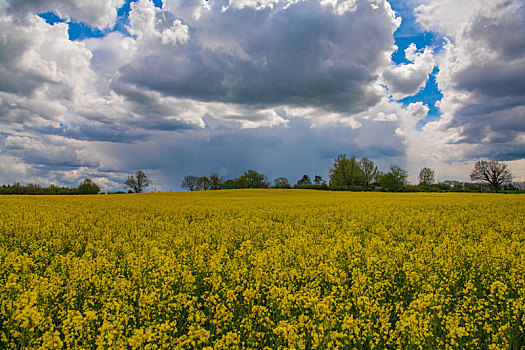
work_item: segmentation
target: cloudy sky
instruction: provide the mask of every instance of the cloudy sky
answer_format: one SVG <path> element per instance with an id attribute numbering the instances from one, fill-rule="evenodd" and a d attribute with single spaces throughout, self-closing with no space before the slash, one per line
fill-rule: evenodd
<path id="1" fill-rule="evenodd" d="M 327 176 L 334 158 L 340 153 L 373 159 L 384 171 L 394 162 L 408 170 L 413 183 L 422 167 L 433 167 L 439 180 L 467 180 L 474 160 L 490 159 L 508 162 L 516 180 L 525 181 L 525 4 L 520 0 L 140 0 L 0 0 L 0 183 L 31 182 L 76 186 L 81 179 L 89 177 L 107 190 L 122 189 L 126 176 L 141 168 L 152 180 L 151 190 L 177 190 L 185 174 L 208 175 L 213 171 L 233 179 L 248 169 L 256 169 L 272 179 L 284 175 L 294 184 L 303 174 Z"/>

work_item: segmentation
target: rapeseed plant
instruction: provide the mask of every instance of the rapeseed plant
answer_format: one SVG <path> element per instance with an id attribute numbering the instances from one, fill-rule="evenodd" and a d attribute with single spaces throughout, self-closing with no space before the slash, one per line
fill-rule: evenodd
<path id="1" fill-rule="evenodd" d="M 241 190 L 191 193 L 162 193 L 118 196 L 61 196 L 0 197 L 0 349 L 244 349 L 521 349 L 525 344 L 525 198 L 498 194 L 406 194 L 323 192 L 302 190 Z"/>

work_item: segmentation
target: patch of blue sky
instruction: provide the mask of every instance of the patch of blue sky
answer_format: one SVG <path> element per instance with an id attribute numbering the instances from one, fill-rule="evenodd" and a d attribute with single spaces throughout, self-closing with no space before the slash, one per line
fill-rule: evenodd
<path id="1" fill-rule="evenodd" d="M 51 25 L 52 25 L 56 23 L 63 23 L 66 21 L 64 20 L 53 12 L 45 12 L 47 13 L 42 13 L 38 15 L 45 20 L 47 21 L 45 22 Z"/>
<path id="2" fill-rule="evenodd" d="M 131 8 L 131 2 L 136 2 L 139 0 L 127 0 L 123 6 L 117 11 L 117 18 L 115 26 L 112 28 L 107 28 L 101 29 L 94 27 L 92 27 L 85 23 L 76 21 L 73 19 L 67 22 L 68 26 L 69 40 L 83 40 L 88 38 L 103 37 L 109 33 L 117 31 L 127 36 L 130 36 L 126 26 L 129 25 L 129 15 Z M 52 25 L 56 23 L 65 23 L 66 21 L 53 12 L 47 12 L 39 14 L 41 18 L 45 19 L 47 23 Z M 162 8 L 163 4 L 162 0 L 153 0 L 154 5 L 159 8 Z"/>
<path id="3" fill-rule="evenodd" d="M 102 37 L 116 30 L 118 30 L 117 25 L 113 28 L 109 28 L 101 29 L 94 27 L 92 27 L 87 24 L 83 22 L 78 22 L 73 19 L 67 22 L 62 18 L 57 15 L 53 12 L 48 12 L 44 13 L 40 13 L 39 16 L 44 19 L 45 19 L 47 23 L 52 25 L 56 23 L 68 23 L 68 32 L 70 40 L 80 40 L 97 37 Z"/>
<path id="4" fill-rule="evenodd" d="M 433 71 L 429 77 L 427 84 L 415 95 L 404 98 L 399 101 L 406 107 L 411 103 L 422 102 L 429 107 L 429 111 L 427 117 L 421 120 L 417 123 L 417 127 L 420 128 L 429 122 L 437 120 L 441 118 L 441 113 L 440 108 L 436 107 L 436 103 L 442 99 L 443 95 L 438 88 L 436 80 L 436 76 L 439 70 L 436 66 Z"/>
<path id="5" fill-rule="evenodd" d="M 398 48 L 397 51 L 392 54 L 392 61 L 397 64 L 403 64 L 410 63 L 405 56 L 405 50 L 413 43 L 415 44 L 418 50 L 422 50 L 426 47 L 429 47 L 433 49 L 435 54 L 436 53 L 443 49 L 443 38 L 436 36 L 434 33 L 430 32 L 415 33 L 408 35 L 396 35 L 397 32 L 394 34 L 395 44 Z"/>
<path id="6" fill-rule="evenodd" d="M 68 23 L 67 21 L 68 27 L 69 40 L 82 40 L 87 38 L 98 37 L 103 37 L 113 30 L 107 29 L 101 30 L 97 28 L 92 27 L 82 22 L 70 21 Z M 47 12 L 38 15 L 47 21 L 45 22 L 52 25 L 56 23 L 65 23 L 66 21 L 54 13 L 52 12 Z"/>
<path id="7" fill-rule="evenodd" d="M 161 8 L 162 8 L 163 4 L 163 1 L 161 0 L 153 0 L 153 4 L 154 3 L 156 7 Z"/>
<path id="8" fill-rule="evenodd" d="M 414 11 L 413 4 L 404 0 L 390 0 L 391 6 L 402 19 L 401 25 L 394 34 L 395 45 L 399 48 L 392 54 L 392 61 L 396 64 L 405 64 L 410 63 L 406 58 L 404 50 L 414 43 L 419 50 L 430 47 L 437 53 L 443 49 L 444 39 L 440 36 L 433 33 L 425 31 L 423 27 L 417 23 Z M 436 102 L 441 100 L 443 96 L 437 85 L 436 77 L 439 70 L 436 66 L 430 75 L 427 83 L 416 95 L 407 97 L 399 101 L 406 107 L 411 103 L 422 102 L 430 108 L 427 117 L 418 122 L 417 127 L 420 128 L 430 121 L 437 120 L 441 118 L 441 111 L 436 106 Z"/>
<path id="9" fill-rule="evenodd" d="M 394 63 L 399 64 L 408 63 L 404 52 L 413 42 L 419 50 L 423 49 L 428 46 L 434 49 L 434 52 L 439 52 L 443 47 L 444 41 L 443 37 L 437 35 L 431 32 L 425 31 L 423 27 L 418 23 L 415 16 L 413 7 L 405 0 L 390 0 L 391 6 L 402 19 L 401 25 L 394 34 L 395 44 L 399 49 L 391 56 Z"/>

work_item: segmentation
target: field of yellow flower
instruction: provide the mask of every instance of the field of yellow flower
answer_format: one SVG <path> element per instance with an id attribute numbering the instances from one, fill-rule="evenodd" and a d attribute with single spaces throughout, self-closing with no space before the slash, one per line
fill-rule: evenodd
<path id="1" fill-rule="evenodd" d="M 494 194 L 400 194 L 329 192 L 298 190 L 238 190 L 128 195 L 70 196 L 0 196 L 0 349 L 157 349 L 196 348 L 231 349 L 241 348 L 352 349 L 519 349 L 525 346 L 525 196 Z"/>

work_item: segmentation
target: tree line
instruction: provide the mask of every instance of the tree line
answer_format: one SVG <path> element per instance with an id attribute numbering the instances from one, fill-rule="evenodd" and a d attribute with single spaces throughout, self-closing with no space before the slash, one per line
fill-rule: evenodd
<path id="1" fill-rule="evenodd" d="M 434 170 L 427 167 L 422 168 L 418 177 L 419 185 L 409 185 L 407 181 L 408 172 L 398 165 L 392 163 L 387 172 L 380 171 L 373 161 L 365 157 L 359 160 L 354 157 L 348 158 L 345 154 L 341 154 L 335 160 L 329 172 L 328 182 L 319 175 L 315 175 L 312 180 L 309 175 L 305 174 L 292 186 L 286 177 L 278 177 L 271 182 L 264 174 L 252 169 L 246 171 L 239 177 L 232 179 L 226 179 L 214 172 L 209 176 L 199 176 L 189 175 L 185 176 L 181 184 L 182 188 L 190 191 L 253 188 L 294 188 L 330 190 L 365 191 L 376 190 L 394 192 L 415 192 L 426 191 L 433 192 L 452 191 L 465 192 L 498 191 L 502 190 L 511 191 L 525 191 L 523 184 L 512 184 L 512 175 L 506 164 L 501 162 L 484 160 L 476 162 L 469 177 L 474 183 L 454 181 L 445 181 L 436 183 Z M 45 187 L 35 184 L 22 185 L 18 182 L 0 187 L 0 195 L 18 194 L 41 195 L 96 194 L 100 192 L 100 187 L 90 179 L 86 178 L 75 188 L 61 187 L 54 185 Z M 149 181 L 145 173 L 140 170 L 129 176 L 123 184 L 129 188 L 129 192 L 141 193 L 149 185 Z"/>
<path id="2" fill-rule="evenodd" d="M 12 185 L 3 185 L 0 189 L 0 195 L 64 195 L 87 194 L 98 194 L 101 190 L 99 186 L 89 178 L 85 178 L 76 188 L 63 187 L 52 184 L 48 187 L 44 187 L 38 184 L 30 183 L 26 185 L 22 185 L 18 182 L 16 182 Z M 143 171 L 139 170 L 134 175 L 130 175 L 124 183 L 125 186 L 129 188 L 129 193 L 141 193 L 145 188 L 149 186 L 149 181 L 146 175 Z M 120 191 L 114 193 L 124 193 L 126 192 L 121 191 Z"/>
<path id="3" fill-rule="evenodd" d="M 433 169 L 426 167 L 422 168 L 418 176 L 418 185 L 409 185 L 407 181 L 408 172 L 398 165 L 392 163 L 387 172 L 382 172 L 373 161 L 365 157 L 359 160 L 354 157 L 348 157 L 344 154 L 340 154 L 335 160 L 329 172 L 328 182 L 319 175 L 315 175 L 312 180 L 309 175 L 305 174 L 292 186 L 286 177 L 278 177 L 271 183 L 265 175 L 253 169 L 245 171 L 241 176 L 233 179 L 225 179 L 214 172 L 209 176 L 186 175 L 181 184 L 182 188 L 190 191 L 253 188 L 299 188 L 308 189 L 331 190 L 365 191 L 376 190 L 392 192 L 419 192 L 424 191 L 431 192 L 452 191 L 471 192 L 508 190 L 513 191 L 521 189 L 511 183 L 512 175 L 505 163 L 494 161 L 480 161 L 476 162 L 469 178 L 475 183 L 469 183 L 453 181 L 436 182 L 435 173 Z"/>
<path id="4" fill-rule="evenodd" d="M 0 195 L 64 195 L 87 194 L 98 194 L 101 190 L 99 186 L 89 178 L 85 178 L 76 188 L 63 187 L 52 184 L 48 187 L 44 187 L 38 184 L 30 183 L 26 185 L 22 185 L 18 182 L 16 182 L 12 185 L 3 185 L 0 189 Z M 124 183 L 125 186 L 129 188 L 129 193 L 141 193 L 145 188 L 149 186 L 149 181 L 146 175 L 143 171 L 139 170 L 134 175 L 130 175 Z M 116 193 L 126 193 L 122 191 L 113 192 Z"/>
<path id="5" fill-rule="evenodd" d="M 18 182 L 16 182 L 12 185 L 3 185 L 0 189 L 0 195 L 64 195 L 87 194 L 96 194 L 100 192 L 100 187 L 90 179 L 88 178 L 82 181 L 77 188 L 62 187 L 54 185 L 53 184 L 47 187 L 44 187 L 38 184 L 30 183 L 26 185 L 22 185 Z"/>

